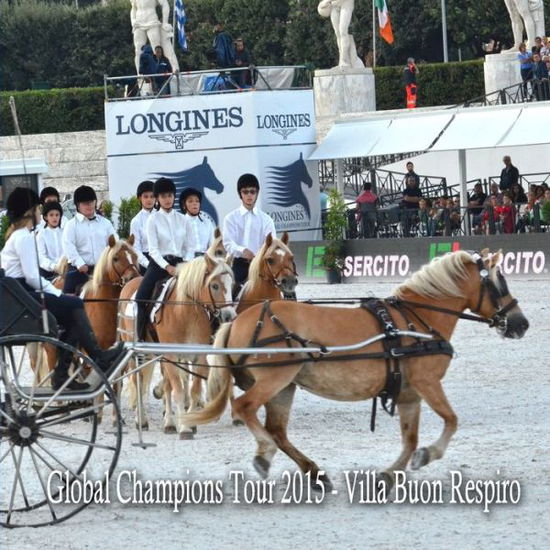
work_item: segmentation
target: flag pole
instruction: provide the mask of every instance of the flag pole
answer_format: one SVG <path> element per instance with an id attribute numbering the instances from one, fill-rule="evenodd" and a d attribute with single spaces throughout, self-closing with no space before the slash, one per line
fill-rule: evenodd
<path id="1" fill-rule="evenodd" d="M 375 0 L 372 0 L 372 20 L 373 24 L 372 28 L 373 56 L 373 68 L 377 67 L 376 66 L 376 13 Z"/>

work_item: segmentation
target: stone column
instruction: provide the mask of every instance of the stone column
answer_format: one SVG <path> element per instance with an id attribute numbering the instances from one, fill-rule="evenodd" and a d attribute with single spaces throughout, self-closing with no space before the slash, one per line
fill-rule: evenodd
<path id="1" fill-rule="evenodd" d="M 334 118 L 347 113 L 357 113 L 376 110 L 375 81 L 373 72 L 371 68 L 341 68 L 337 67 L 332 69 L 315 71 L 314 80 L 314 89 L 316 116 L 320 118 L 327 117 Z"/>
<path id="2" fill-rule="evenodd" d="M 485 58 L 484 69 L 485 91 L 486 94 L 521 83 L 522 81 L 520 70 L 520 64 L 517 57 L 517 51 L 513 51 L 504 53 L 487 55 Z"/>

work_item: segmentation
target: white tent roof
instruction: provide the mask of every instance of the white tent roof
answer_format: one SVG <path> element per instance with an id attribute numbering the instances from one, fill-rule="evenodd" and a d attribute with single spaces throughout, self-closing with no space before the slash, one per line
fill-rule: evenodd
<path id="1" fill-rule="evenodd" d="M 336 122 L 322 142 L 310 156 L 308 160 L 321 160 L 373 156 L 420 151 L 440 151 L 478 149 L 550 143 L 550 131 L 545 130 L 550 124 L 550 102 L 541 102 L 533 104 L 523 104 L 424 111 L 413 114 L 409 111 L 384 114 L 380 113 L 373 113 L 371 118 Z"/>
<path id="2" fill-rule="evenodd" d="M 334 124 L 326 137 L 309 158 L 309 160 L 320 160 L 336 158 L 363 157 L 368 156 L 370 151 L 386 128 L 391 124 L 391 119 L 374 119 L 376 120 L 363 121 L 343 122 Z"/>
<path id="3" fill-rule="evenodd" d="M 530 104 L 525 106 L 522 110 L 518 118 L 508 133 L 502 137 L 497 146 L 502 147 L 542 144 L 550 142 L 550 102 L 545 104 Z"/>

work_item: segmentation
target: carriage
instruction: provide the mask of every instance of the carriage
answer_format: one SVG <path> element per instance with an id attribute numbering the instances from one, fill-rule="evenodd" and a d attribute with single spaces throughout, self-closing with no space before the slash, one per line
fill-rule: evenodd
<path id="1" fill-rule="evenodd" d="M 243 323 L 252 320 L 252 332 L 236 331 L 237 336 L 230 340 L 228 329 L 213 345 L 127 342 L 125 352 L 107 378 L 90 358 L 58 340 L 59 332 L 54 320 L 31 299 L 17 281 L 3 276 L 0 270 L 0 524 L 5 527 L 53 525 L 72 517 L 92 502 L 103 491 L 113 473 L 121 450 L 123 422 L 114 385 L 167 355 L 207 355 L 225 359 L 210 364 L 216 366 L 228 365 L 228 357 L 250 358 L 246 367 L 263 374 L 255 379 L 261 385 L 264 372 L 268 384 L 269 373 L 295 370 L 297 374 L 305 357 L 319 372 L 349 367 L 349 361 L 373 357 L 380 361 L 382 382 L 374 397 L 395 372 L 393 369 L 401 356 L 452 355 L 452 350 L 441 348 L 437 330 L 416 330 L 413 323 L 393 325 L 378 304 L 371 312 L 375 321 L 368 338 L 332 334 L 328 346 L 321 338 L 301 339 L 292 322 L 300 323 L 298 311 L 317 306 L 280 302 L 259 304 L 236 318 Z M 496 271 L 496 259 L 477 258 L 477 264 L 472 260 L 469 272 L 463 277 L 472 295 L 462 309 L 474 307 L 468 304 L 477 304 L 478 318 L 511 337 L 521 337 L 529 325 L 511 298 L 501 274 Z M 74 377 L 88 369 L 94 382 L 87 392 L 64 391 L 64 385 L 57 391 L 43 385 L 38 376 L 39 367 L 32 351 L 37 345 L 52 350 L 70 349 L 75 359 Z M 441 456 L 456 427 L 444 414 L 445 432 L 435 446 L 416 450 L 420 466 Z M 269 460 L 262 456 L 256 456 L 255 467 L 264 476 L 274 453 L 270 450 Z M 468 314 L 435 306 L 422 306 L 438 314 L 445 312 L 468 318 Z M 258 328 L 267 325 L 273 328 L 268 336 L 258 340 Z M 205 413 L 192 413 L 190 416 L 202 423 L 201 414 L 208 416 L 213 405 L 206 405 Z M 410 449 L 403 465 L 403 455 L 392 467 L 405 466 L 415 449 Z M 414 341 L 416 347 L 398 347 L 390 342 Z M 138 446 L 147 447 L 138 423 Z M 291 455 L 292 449 L 302 456 L 287 440 L 288 449 L 280 448 Z M 258 438 L 245 414 L 241 417 Z M 365 348 L 374 347 L 374 354 L 365 353 Z M 142 406 L 138 387 L 137 407 Z M 430 351 L 430 342 L 434 341 L 437 348 Z"/>

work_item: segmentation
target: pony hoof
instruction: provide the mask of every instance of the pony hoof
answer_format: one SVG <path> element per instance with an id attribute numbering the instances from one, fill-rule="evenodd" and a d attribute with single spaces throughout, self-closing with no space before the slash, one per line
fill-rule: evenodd
<path id="1" fill-rule="evenodd" d="M 192 433 L 195 434 L 197 433 L 197 426 L 192 426 L 191 429 Z"/>
<path id="2" fill-rule="evenodd" d="M 386 495 L 390 492 L 394 484 L 394 479 L 392 475 L 386 472 L 379 472 L 376 476 L 376 490 L 379 490 L 383 485 L 386 490 Z"/>
<path id="3" fill-rule="evenodd" d="M 311 486 L 312 490 L 316 491 L 320 491 L 321 489 L 320 484 L 324 485 L 325 492 L 331 492 L 333 488 L 332 482 L 331 482 L 329 478 L 326 474 L 322 474 L 317 476 L 315 482 L 311 484 Z"/>
<path id="4" fill-rule="evenodd" d="M 232 421 L 232 425 L 235 426 L 243 426 L 244 424 L 245 423 L 241 420 L 239 419 L 235 419 Z"/>
<path id="5" fill-rule="evenodd" d="M 260 476 L 264 479 L 266 478 L 269 470 L 270 464 L 266 459 L 260 456 L 256 456 L 253 461 L 253 465 L 256 470 Z"/>
<path id="6" fill-rule="evenodd" d="M 410 466 L 412 470 L 417 470 L 423 466 L 429 463 L 429 452 L 427 448 L 420 448 L 415 451 L 412 457 Z"/>
<path id="7" fill-rule="evenodd" d="M 167 434 L 172 434 L 176 433 L 176 430 L 175 426 L 165 426 L 164 429 L 164 433 Z"/>
<path id="8" fill-rule="evenodd" d="M 179 439 L 182 440 L 193 440 L 194 438 L 193 432 L 180 432 L 179 435 Z"/>
<path id="9" fill-rule="evenodd" d="M 147 431 L 149 430 L 149 426 L 148 422 L 141 424 L 141 430 L 143 431 Z M 139 429 L 139 426 L 137 422 L 136 425 L 136 429 Z"/>

